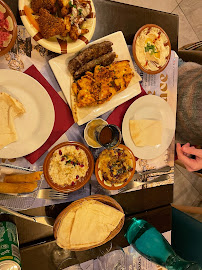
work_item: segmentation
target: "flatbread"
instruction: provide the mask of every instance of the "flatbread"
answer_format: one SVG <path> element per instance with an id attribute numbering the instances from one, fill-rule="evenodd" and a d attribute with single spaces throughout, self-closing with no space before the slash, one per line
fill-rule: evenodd
<path id="1" fill-rule="evenodd" d="M 6 93 L 0 93 L 0 149 L 9 144 L 17 140 L 18 138 L 15 127 L 14 123 L 14 119 L 25 113 L 25 109 L 22 103 L 21 103 L 16 99 L 12 97 Z"/>
<path id="2" fill-rule="evenodd" d="M 60 225 L 59 230 L 57 234 L 57 244 L 62 248 L 66 249 L 70 249 L 70 238 L 71 232 L 75 217 L 76 211 L 76 209 L 75 209 L 68 212 Z"/>
<path id="3" fill-rule="evenodd" d="M 124 215 L 123 213 L 114 208 L 104 204 L 95 200 L 87 200 L 82 203 L 79 207 L 71 209 L 62 220 L 58 230 L 57 237 L 57 244 L 61 247 L 66 249 L 70 249 L 89 248 L 93 245 L 97 245 L 101 244 L 118 225 Z"/>
<path id="4" fill-rule="evenodd" d="M 161 144 L 162 138 L 162 123 L 160 120 L 140 119 L 138 120 L 131 120 L 129 121 L 130 131 L 131 136 L 134 143 L 137 147 L 151 146 L 155 146 L 156 145 Z"/>

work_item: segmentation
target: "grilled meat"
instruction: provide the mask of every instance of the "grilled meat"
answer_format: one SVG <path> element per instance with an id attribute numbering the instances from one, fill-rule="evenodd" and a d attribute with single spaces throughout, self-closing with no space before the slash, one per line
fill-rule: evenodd
<path id="1" fill-rule="evenodd" d="M 105 41 L 103 42 L 89 46 L 87 49 L 85 49 L 81 52 L 75 57 L 69 61 L 68 67 L 70 72 L 72 75 L 83 65 L 84 65 L 90 61 L 99 57 L 102 55 L 107 54 L 107 53 L 112 51 L 112 47 L 113 43 L 109 41 Z"/>
<path id="2" fill-rule="evenodd" d="M 87 63 L 77 70 L 73 75 L 74 79 L 77 79 L 87 71 L 93 71 L 96 65 L 107 66 L 111 64 L 114 60 L 116 56 L 116 53 L 114 52 L 110 52 L 108 53 L 103 55 L 97 58 L 98 59 L 93 59 L 93 60 Z"/>

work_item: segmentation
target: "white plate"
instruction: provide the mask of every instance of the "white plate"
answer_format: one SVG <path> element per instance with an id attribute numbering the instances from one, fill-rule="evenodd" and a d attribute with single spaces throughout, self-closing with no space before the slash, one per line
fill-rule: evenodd
<path id="1" fill-rule="evenodd" d="M 25 5 L 30 6 L 30 0 L 19 0 L 18 5 L 19 11 L 21 18 L 22 21 L 25 27 L 28 32 L 34 39 L 36 41 L 42 46 L 47 49 L 54 52 L 59 53 L 74 53 L 80 50 L 87 45 L 85 44 L 90 41 L 94 33 L 96 24 L 95 10 L 94 5 L 92 0 L 90 0 L 91 2 L 93 18 L 88 18 L 85 23 L 85 27 L 90 30 L 89 31 L 89 32 L 83 36 L 84 41 L 83 42 L 80 38 L 76 41 L 72 41 L 69 37 L 61 39 L 61 37 L 57 36 L 47 39 L 42 38 L 41 34 L 37 31 L 35 27 L 30 23 L 27 17 L 24 12 L 24 7 Z M 60 44 L 63 43 L 63 45 Z"/>
<path id="2" fill-rule="evenodd" d="M 103 104 L 93 107 L 91 113 L 89 113 L 85 116 L 79 121 L 78 120 L 78 125 L 81 125 L 113 109 L 117 106 L 132 98 L 140 93 L 141 89 L 138 81 L 139 79 L 140 82 L 141 78 L 137 73 L 137 77 L 132 79 L 128 87 L 123 91 L 117 94 L 109 101 Z M 71 107 L 71 97 L 70 99 L 71 86 L 73 79 L 67 67 L 69 62 L 76 54 L 69 55 L 61 55 L 48 61 L 62 90 L 65 96 L 70 107 Z M 114 44 L 112 46 L 113 50 L 118 56 L 115 61 L 124 60 L 129 60 L 131 68 L 135 72 L 133 63 L 123 34 L 120 30 L 117 32 L 109 35 L 99 39 L 93 42 L 86 46 L 86 48 L 91 45 L 105 41 L 110 41 Z"/>
<path id="3" fill-rule="evenodd" d="M 126 112 L 123 120 L 122 129 L 123 139 L 125 143 L 133 152 L 136 157 L 143 159 L 152 159 L 160 156 L 169 146 L 171 142 L 174 135 L 175 129 L 175 118 L 171 108 L 166 101 L 161 98 L 157 96 L 151 95 L 147 95 L 140 98 L 133 102 Z M 152 146 L 139 147 L 135 146 L 130 134 L 129 121 L 137 119 L 153 119 L 162 121 L 162 142 L 160 145 Z"/>
<path id="4" fill-rule="evenodd" d="M 21 72 L 12 70 L 2 69 L 0 72 L 0 92 L 5 92 L 9 94 L 13 97 L 20 101 L 24 105 L 26 112 L 22 116 L 15 119 L 15 125 L 18 136 L 18 140 L 6 146 L 0 150 L 0 158 L 15 158 L 24 156 L 36 150 L 46 141 L 50 134 L 53 128 L 55 117 L 55 113 L 52 101 L 46 90 L 42 86 L 41 84 L 31 77 Z"/>

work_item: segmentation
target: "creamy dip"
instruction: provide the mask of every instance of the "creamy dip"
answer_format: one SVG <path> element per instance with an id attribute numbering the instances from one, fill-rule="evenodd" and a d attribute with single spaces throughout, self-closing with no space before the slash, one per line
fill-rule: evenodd
<path id="1" fill-rule="evenodd" d="M 83 150 L 78 146 L 64 146 L 54 152 L 50 161 L 50 163 L 48 171 L 51 178 L 52 182 L 60 186 L 70 185 L 74 186 L 78 181 L 82 181 L 86 175 L 87 172 L 89 167 L 88 160 L 87 156 L 84 150 Z"/>
<path id="2" fill-rule="evenodd" d="M 155 71 L 156 71 L 167 63 L 170 50 L 168 43 L 168 39 L 166 36 L 159 28 L 155 27 L 146 27 L 140 34 L 137 38 L 135 48 L 136 56 L 139 62 L 143 68 L 148 70 Z"/>

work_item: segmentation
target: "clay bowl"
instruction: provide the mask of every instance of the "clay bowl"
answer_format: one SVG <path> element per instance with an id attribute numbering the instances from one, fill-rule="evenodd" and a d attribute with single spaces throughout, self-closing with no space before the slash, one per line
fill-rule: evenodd
<path id="1" fill-rule="evenodd" d="M 94 160 L 92 154 L 88 148 L 83 144 L 78 142 L 68 141 L 70 142 L 64 142 L 56 146 L 49 152 L 44 161 L 43 167 L 44 175 L 45 178 L 48 184 L 54 189 L 60 192 L 67 193 L 69 193 L 77 190 L 81 188 L 89 181 L 94 169 Z M 88 160 L 89 167 L 87 172 L 83 180 L 81 181 L 76 181 L 74 186 L 70 185 L 61 186 L 53 182 L 49 174 L 49 167 L 50 161 L 54 152 L 59 149 L 65 146 L 73 146 L 71 145 L 80 147 L 86 153 Z"/>
<path id="2" fill-rule="evenodd" d="M 112 186 L 114 185 L 110 186 L 106 185 L 103 180 L 99 177 L 99 172 L 98 174 L 99 170 L 98 166 L 99 164 L 99 159 L 100 155 L 96 161 L 95 168 L 95 173 L 97 180 L 102 187 L 108 190 L 118 190 L 126 186 L 131 180 L 135 172 L 136 163 L 135 158 L 135 157 L 132 152 L 127 146 L 121 144 L 116 148 L 120 148 L 128 151 L 130 154 L 133 161 L 133 170 L 132 170 L 130 175 L 126 182 L 125 181 L 122 185 L 118 186 Z"/>
<path id="3" fill-rule="evenodd" d="M 55 239 L 57 240 L 57 233 L 60 226 L 62 220 L 68 212 L 69 211 L 76 206 L 84 201 L 89 200 L 96 200 L 100 202 L 115 208 L 123 213 L 125 212 L 123 211 L 122 207 L 118 204 L 119 203 L 110 197 L 105 195 L 92 195 L 87 197 L 86 197 L 73 202 L 60 213 L 56 219 L 53 227 L 53 231 Z M 85 248 L 86 247 L 76 249 L 72 249 L 72 251 L 81 251 L 90 249 L 100 246 L 113 239 L 121 230 L 124 224 L 125 217 L 123 217 L 119 223 L 118 225 L 103 242 L 98 245 L 92 245 L 91 247 Z"/>
<path id="4" fill-rule="evenodd" d="M 13 13 L 7 4 L 0 0 L 0 5 L 1 11 L 4 15 L 4 17 L 7 21 L 9 24 L 9 28 L 7 32 L 11 34 L 12 36 L 12 37 L 9 43 L 4 47 L 0 47 L 0 57 L 7 53 L 11 50 L 14 45 L 15 41 L 17 37 L 17 25 L 16 20 Z"/>
<path id="5" fill-rule="evenodd" d="M 159 26 L 154 24 L 147 24 L 143 26 L 136 32 L 136 33 L 134 37 L 133 42 L 132 48 L 133 54 L 134 59 L 139 68 L 144 72 L 148 74 L 157 74 L 161 72 L 165 69 L 169 62 L 171 54 L 171 44 L 168 36 L 164 30 Z M 169 51 L 169 55 L 168 55 L 166 63 L 161 67 L 158 70 L 154 71 L 147 69 L 144 68 L 141 64 L 137 58 L 136 53 L 136 44 L 137 38 L 144 29 L 148 27 L 155 27 L 159 29 L 160 31 L 164 33 L 168 40 Z"/>

